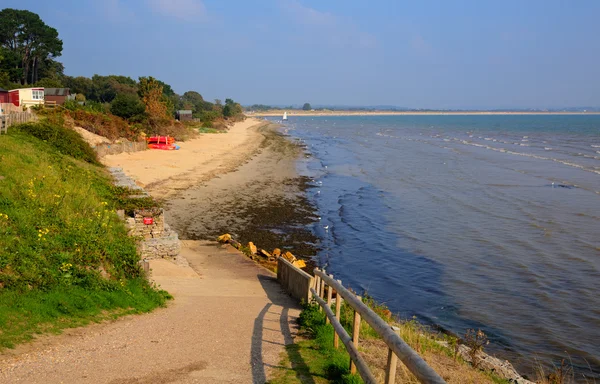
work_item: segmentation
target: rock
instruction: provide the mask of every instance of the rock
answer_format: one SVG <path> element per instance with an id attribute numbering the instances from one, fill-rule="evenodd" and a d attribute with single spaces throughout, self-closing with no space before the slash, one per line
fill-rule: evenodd
<path id="1" fill-rule="evenodd" d="M 231 241 L 232 238 L 230 234 L 223 234 L 217 238 L 217 242 L 218 241 L 222 243 L 226 243 L 230 241 Z"/>
<path id="2" fill-rule="evenodd" d="M 281 256 L 281 250 L 279 248 L 275 248 L 272 253 L 272 257 L 273 256 L 277 258 Z"/>
<path id="3" fill-rule="evenodd" d="M 294 255 L 291 252 L 287 251 L 281 256 L 288 261 L 293 263 L 296 259 Z"/>
<path id="4" fill-rule="evenodd" d="M 253 255 L 257 253 L 257 248 L 254 244 L 253 242 L 249 242 L 248 244 L 248 248 L 250 249 L 251 254 L 253 254 Z"/>
<path id="5" fill-rule="evenodd" d="M 305 264 L 304 260 L 296 260 L 292 263 L 295 267 L 299 268 L 303 268 L 306 267 L 306 262 Z"/>
<path id="6" fill-rule="evenodd" d="M 261 255 L 267 258 L 271 258 L 271 254 L 265 250 L 263 249 L 261 249 L 260 252 Z"/>

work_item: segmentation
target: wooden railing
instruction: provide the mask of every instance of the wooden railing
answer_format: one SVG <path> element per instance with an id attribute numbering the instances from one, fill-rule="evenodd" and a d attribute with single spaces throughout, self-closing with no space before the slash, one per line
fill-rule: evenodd
<path id="1" fill-rule="evenodd" d="M 291 296 L 300 301 L 304 301 L 306 303 L 310 303 L 312 299 L 312 294 L 310 290 L 314 283 L 314 277 L 293 265 L 282 257 L 278 258 L 277 275 L 277 279 L 280 284 Z"/>
<path id="2" fill-rule="evenodd" d="M 313 271 L 315 275 L 314 286 L 309 290 L 313 293 L 313 298 L 325 312 L 327 319 L 332 325 L 334 329 L 334 346 L 338 347 L 340 339 L 351 357 L 350 367 L 351 373 L 359 373 L 365 383 L 376 383 L 374 376 L 358 351 L 361 318 L 365 320 L 385 342 L 388 347 L 388 354 L 385 383 L 394 384 L 398 357 L 407 368 L 421 383 L 432 384 L 441 384 L 445 382 L 391 327 L 358 297 L 344 287 L 340 281 L 334 279 L 332 275 L 327 275 L 325 271 L 317 268 Z M 343 299 L 354 311 L 352 338 L 346 331 L 340 322 L 341 303 Z M 336 293 L 335 315 L 331 309 L 333 293 L 334 289 Z"/>

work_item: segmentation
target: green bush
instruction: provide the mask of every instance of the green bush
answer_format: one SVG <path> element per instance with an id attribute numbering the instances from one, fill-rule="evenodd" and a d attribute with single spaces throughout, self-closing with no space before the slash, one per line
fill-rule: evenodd
<path id="1" fill-rule="evenodd" d="M 110 109 L 111 113 L 122 118 L 129 119 L 135 116 L 143 114 L 145 111 L 145 105 L 141 101 L 137 95 L 125 94 L 118 94 L 114 100 L 112 101 Z"/>
<path id="2" fill-rule="evenodd" d="M 15 130 L 33 136 L 46 142 L 63 154 L 93 164 L 98 164 L 97 156 L 95 152 L 83 138 L 76 132 L 71 129 L 58 125 L 47 122 L 37 122 L 35 123 L 27 123 L 18 125 L 14 127 Z"/>

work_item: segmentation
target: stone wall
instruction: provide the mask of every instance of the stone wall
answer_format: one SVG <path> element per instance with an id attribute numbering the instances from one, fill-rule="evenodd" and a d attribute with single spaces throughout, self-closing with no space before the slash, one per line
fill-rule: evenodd
<path id="1" fill-rule="evenodd" d="M 154 259 L 163 258 L 176 259 L 180 253 L 181 247 L 177 233 L 171 230 L 168 225 L 165 225 L 165 229 L 161 237 L 147 239 L 141 242 L 139 250 L 143 259 Z"/>
<path id="2" fill-rule="evenodd" d="M 162 208 L 155 208 L 151 209 L 138 210 L 134 211 L 134 217 L 130 217 L 127 219 L 129 226 L 131 236 L 142 237 L 146 240 L 149 239 L 153 239 L 162 237 L 165 230 L 164 211 Z M 149 219 L 153 220 L 151 224 L 146 224 L 144 221 Z"/>
<path id="3" fill-rule="evenodd" d="M 139 249 L 142 259 L 148 259 L 167 258 L 176 259 L 180 253 L 181 247 L 178 234 L 174 231 L 165 223 L 164 212 L 163 208 L 153 208 L 151 209 L 136 210 L 133 217 L 128 217 L 127 221 L 130 231 L 130 235 L 142 238 L 139 245 Z M 152 219 L 152 224 L 146 224 L 143 219 Z"/>

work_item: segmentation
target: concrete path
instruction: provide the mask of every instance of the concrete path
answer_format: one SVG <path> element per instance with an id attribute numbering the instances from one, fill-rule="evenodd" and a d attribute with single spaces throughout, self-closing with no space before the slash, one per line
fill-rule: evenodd
<path id="1" fill-rule="evenodd" d="M 271 367 L 278 367 L 285 345 L 292 343 L 295 332 L 295 319 L 299 313 L 299 307 L 283 292 L 273 276 L 259 267 L 230 247 L 217 247 L 214 243 L 185 241 L 181 253 L 189 260 L 190 267 L 179 266 L 164 260 L 151 262 L 154 280 L 176 297 L 167 308 L 139 316 L 132 316 L 115 322 L 66 331 L 62 336 L 46 337 L 0 357 L 0 383 L 99 383 L 122 384 L 179 383 L 265 383 Z"/>

